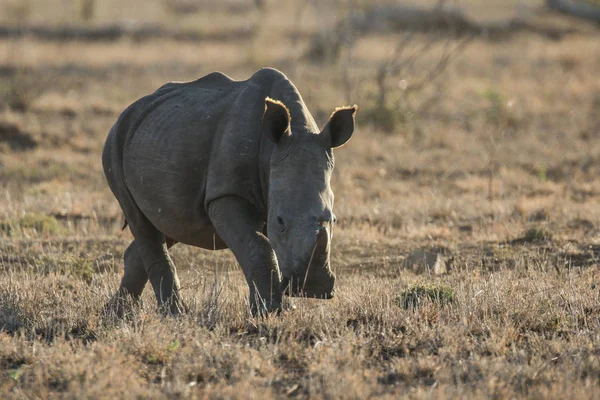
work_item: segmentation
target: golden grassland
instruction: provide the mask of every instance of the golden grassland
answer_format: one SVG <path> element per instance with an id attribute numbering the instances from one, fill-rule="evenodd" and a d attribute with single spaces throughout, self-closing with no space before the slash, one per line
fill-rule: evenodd
<path id="1" fill-rule="evenodd" d="M 313 41 L 346 15 L 345 2 L 267 2 L 263 10 L 250 1 L 206 2 L 205 8 L 179 10 L 194 1 L 98 1 L 91 17 L 83 11 L 85 1 L 0 1 L 0 25 L 101 27 L 112 23 L 155 24 L 168 30 L 199 32 L 200 40 L 180 40 L 165 35 L 147 39 L 125 36 L 112 40 L 53 40 L 33 35 L 0 37 L 0 398 L 274 398 L 457 398 L 600 398 L 600 73 L 598 27 L 541 10 L 539 1 L 492 2 L 473 0 L 459 2 L 477 22 L 517 17 L 574 30 L 556 39 L 529 30 L 494 38 L 476 34 L 433 81 L 417 88 L 444 50 L 444 32 L 414 33 L 387 31 L 360 35 L 336 57 L 319 61 L 308 56 Z M 320 125 L 336 106 L 358 103 L 357 130 L 351 142 L 337 151 L 333 182 L 338 220 L 331 260 L 338 277 L 337 296 L 331 301 L 294 300 L 295 307 L 272 319 L 253 319 L 248 311 L 246 282 L 229 251 L 211 252 L 178 245 L 171 250 L 191 312 L 177 319 L 158 316 L 151 289 L 144 294 L 144 306 L 123 321 L 101 314 L 101 308 L 118 286 L 122 268 L 122 253 L 132 237 L 119 229 L 123 218 L 102 174 L 100 155 L 105 136 L 123 108 L 169 80 L 192 80 L 217 69 L 242 80 L 264 65 L 280 68 L 296 83 Z M 386 107 L 378 107 L 376 73 L 401 40 L 415 57 L 411 65 L 386 78 Z M 432 255 L 438 266 L 418 260 Z M 246 28 L 246 36 L 228 34 Z"/>

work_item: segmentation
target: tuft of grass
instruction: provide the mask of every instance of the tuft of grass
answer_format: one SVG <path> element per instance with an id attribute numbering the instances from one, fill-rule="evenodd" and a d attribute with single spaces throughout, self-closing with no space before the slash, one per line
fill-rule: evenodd
<path id="1" fill-rule="evenodd" d="M 42 160 L 36 163 L 27 164 L 23 163 L 7 166 L 0 171 L 0 179 L 31 183 L 31 184 L 59 179 L 74 179 L 86 176 L 82 172 L 77 170 L 72 164 L 49 159 L 47 160 Z"/>
<path id="2" fill-rule="evenodd" d="M 93 274 L 98 271 L 95 270 L 93 260 L 86 257 L 67 256 L 58 258 L 47 256 L 42 256 L 37 260 L 36 264 L 38 268 L 45 273 L 56 272 L 60 273 L 64 275 L 76 277 L 88 283 L 92 281 Z"/>
<path id="3" fill-rule="evenodd" d="M 0 232 L 8 236 L 17 236 L 25 234 L 55 235 L 63 231 L 63 228 L 55 217 L 39 213 L 28 213 L 16 220 L 4 221 L 0 222 Z"/>
<path id="4" fill-rule="evenodd" d="M 32 262 L 37 274 L 49 274 L 56 273 L 82 280 L 87 283 L 91 283 L 93 279 L 94 275 L 112 271 L 114 267 L 110 264 L 104 263 L 87 255 L 65 254 L 42 254 Z"/>
<path id="5" fill-rule="evenodd" d="M 419 307 L 423 301 L 429 301 L 440 306 L 447 305 L 453 303 L 455 299 L 454 290 L 450 287 L 445 285 L 421 284 L 417 284 L 410 286 L 399 295 L 396 303 L 405 309 L 413 309 Z"/>
<path id="6" fill-rule="evenodd" d="M 224 289 L 223 283 L 215 280 L 212 285 L 208 285 L 204 281 L 203 292 L 204 296 L 203 297 L 204 301 L 199 306 L 199 324 L 209 329 L 214 329 L 221 318 L 223 313 L 223 304 L 222 293 Z"/>
<path id="7" fill-rule="evenodd" d="M 487 108 L 486 116 L 489 122 L 499 125 L 503 119 L 506 113 L 503 96 L 497 91 L 492 89 L 488 89 L 482 96 L 488 101 L 489 105 L 488 110 Z"/>
<path id="8" fill-rule="evenodd" d="M 540 227 L 532 227 L 525 231 L 521 241 L 529 243 L 540 242 L 547 241 L 552 239 L 552 233 L 548 230 L 544 228 Z"/>
<path id="9" fill-rule="evenodd" d="M 488 89 L 481 96 L 487 100 L 488 104 L 485 114 L 487 122 L 496 127 L 501 129 L 514 128 L 518 125 L 519 122 L 516 116 L 512 113 L 508 102 L 503 95 L 503 94 L 496 90 L 492 89 Z"/>
<path id="10" fill-rule="evenodd" d="M 24 371 L 27 366 L 25 364 L 24 366 L 20 366 L 17 368 L 7 370 L 7 374 L 9 378 L 15 381 L 19 381 L 19 380 L 23 374 Z"/>

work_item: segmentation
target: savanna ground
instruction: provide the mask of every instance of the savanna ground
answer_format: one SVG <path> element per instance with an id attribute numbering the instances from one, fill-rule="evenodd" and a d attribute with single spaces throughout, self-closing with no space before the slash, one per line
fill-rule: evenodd
<path id="1" fill-rule="evenodd" d="M 541 2 L 465 0 L 452 3 L 467 8 L 473 22 L 492 24 L 517 18 L 537 28 L 461 33 L 447 28 L 408 32 L 396 26 L 349 34 L 335 22 L 383 2 L 333 2 L 251 1 L 210 2 L 172 1 L 1 1 L 0 41 L 0 397 L 5 398 L 248 398 L 483 397 L 598 398 L 600 394 L 600 56 L 599 29 L 593 25 L 543 10 Z M 231 253 L 206 251 L 178 245 L 171 249 L 191 311 L 183 317 L 160 319 L 150 290 L 146 290 L 143 308 L 124 321 L 101 314 L 101 308 L 118 286 L 122 269 L 122 254 L 132 237 L 119 229 L 123 217 L 103 178 L 100 156 L 104 138 L 123 108 L 169 80 L 192 80 L 217 69 L 242 80 L 263 65 L 280 68 L 296 83 L 320 125 L 336 105 L 358 103 L 356 137 L 336 154 L 337 165 L 333 180 L 338 218 L 331 261 L 338 277 L 337 296 L 331 301 L 295 300 L 296 309 L 265 320 L 250 317 L 246 285 Z M 52 28 L 77 28 L 87 33 L 117 24 L 130 30 L 111 37 L 52 35 Z M 443 54 L 451 56 L 448 63 L 435 68 Z"/>

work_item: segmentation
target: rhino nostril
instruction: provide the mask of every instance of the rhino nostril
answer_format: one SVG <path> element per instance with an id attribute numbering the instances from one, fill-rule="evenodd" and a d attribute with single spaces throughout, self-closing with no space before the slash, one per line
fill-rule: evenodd
<path id="1" fill-rule="evenodd" d="M 318 222 L 320 226 L 325 226 L 330 224 L 331 223 L 335 222 L 336 217 L 335 216 L 330 210 L 326 210 L 318 217 Z"/>
<path id="2" fill-rule="evenodd" d="M 277 218 L 278 227 L 279 231 L 283 233 L 284 232 L 286 228 L 284 220 L 279 216 Z"/>

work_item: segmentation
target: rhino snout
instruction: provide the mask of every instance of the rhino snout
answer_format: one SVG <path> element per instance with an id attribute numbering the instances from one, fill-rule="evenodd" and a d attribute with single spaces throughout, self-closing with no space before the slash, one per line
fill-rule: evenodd
<path id="1" fill-rule="evenodd" d="M 327 228 L 323 227 L 318 230 L 314 244 L 307 260 L 299 263 L 294 273 L 289 276 L 284 276 L 282 282 L 282 291 L 287 294 L 293 297 L 309 297 L 329 299 L 333 297 L 334 293 L 335 276 L 330 268 L 329 259 L 329 244 L 330 238 Z"/>

